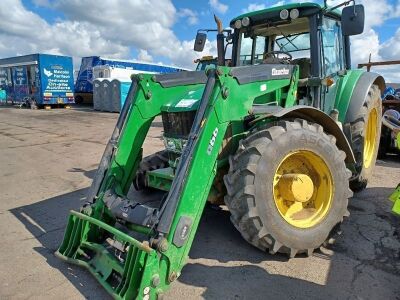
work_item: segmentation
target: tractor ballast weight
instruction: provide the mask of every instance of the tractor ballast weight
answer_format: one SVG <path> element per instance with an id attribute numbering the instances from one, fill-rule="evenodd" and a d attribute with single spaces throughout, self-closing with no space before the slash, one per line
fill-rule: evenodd
<path id="1" fill-rule="evenodd" d="M 308 255 L 328 241 L 348 213 L 347 206 L 350 196 L 349 179 L 355 190 L 365 187 L 368 175 L 375 162 L 376 152 L 373 141 L 379 139 L 380 125 L 376 119 L 380 109 L 379 102 L 381 79 L 378 75 L 364 76 L 362 71 L 345 70 L 331 74 L 320 74 L 324 60 L 321 56 L 319 34 L 325 19 L 336 27 L 341 15 L 314 3 L 284 5 L 243 15 L 230 22 L 235 32 L 227 37 L 233 44 L 232 67 L 223 66 L 223 57 L 219 57 L 220 66 L 201 72 L 184 72 L 161 75 L 138 74 L 133 77 L 131 88 L 115 129 L 104 153 L 87 199 L 80 212 L 71 212 L 63 241 L 56 255 L 66 261 L 86 267 L 115 299 L 156 299 L 179 277 L 187 259 L 206 201 L 216 204 L 225 203 L 231 214 L 231 221 L 247 242 L 264 251 L 285 253 L 292 257 L 299 253 Z M 289 41 L 298 28 L 301 36 L 309 25 L 311 66 L 307 68 L 309 58 L 298 60 L 276 58 L 277 51 L 272 47 L 279 32 L 268 24 L 263 27 L 265 20 L 276 21 L 277 26 L 284 25 L 289 34 L 281 37 Z M 165 150 L 143 158 L 141 147 L 156 116 L 162 116 Z M 133 185 L 137 190 L 151 188 L 165 191 L 156 203 L 143 200 L 139 194 L 127 195 Z M 250 38 L 254 49 L 250 55 L 240 55 L 241 43 L 244 38 Z M 255 53 L 255 43 L 260 36 L 266 40 L 265 47 L 266 55 Z M 219 22 L 219 56 L 224 55 L 222 36 L 226 31 Z M 345 122 L 349 107 L 358 106 L 354 117 Z M 355 23 L 352 33 L 361 30 L 356 18 L 349 18 Z M 198 49 L 205 43 L 203 33 L 196 43 Z M 350 57 L 348 51 L 340 57 Z M 359 6 L 356 11 L 363 15 Z"/>

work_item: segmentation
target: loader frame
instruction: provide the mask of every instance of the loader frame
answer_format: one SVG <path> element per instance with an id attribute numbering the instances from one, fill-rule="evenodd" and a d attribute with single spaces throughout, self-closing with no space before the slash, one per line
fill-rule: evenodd
<path id="1" fill-rule="evenodd" d="M 226 130 L 230 122 L 243 119 L 253 108 L 254 99 L 266 93 L 260 86 L 267 84 L 270 92 L 289 86 L 285 103 L 288 107 L 293 106 L 299 70 L 294 66 L 290 74 L 271 80 L 269 71 L 273 67 L 278 68 L 282 66 L 261 65 L 232 68 L 220 67 L 216 70 L 210 70 L 206 78 L 198 72 L 162 75 L 141 75 L 135 78 L 133 85 L 132 103 L 126 101 L 126 119 L 118 124 L 121 130 L 118 141 L 111 141 L 112 155 L 104 155 L 110 161 L 101 163 L 107 168 L 100 168 L 92 187 L 101 182 L 99 190 L 80 213 L 73 212 L 70 217 L 63 243 L 57 253 L 60 258 L 88 268 L 109 292 L 117 299 L 129 299 L 146 295 L 153 299 L 179 276 L 187 258 L 213 181 L 217 170 L 218 154 Z M 167 198 L 158 214 L 156 224 L 133 225 L 134 229 L 147 234 L 148 240 L 138 241 L 114 228 L 116 220 L 104 204 L 103 199 L 107 191 L 111 190 L 121 197 L 126 196 L 141 158 L 143 142 L 154 118 L 161 113 L 161 108 L 165 101 L 174 95 L 182 94 L 201 85 L 205 85 L 199 108 L 188 141 L 181 158 Z M 116 243 L 122 244 L 127 256 L 123 263 L 113 258 L 106 246 L 105 238 L 111 238 Z M 131 279 L 132 270 L 134 270 L 135 284 L 125 283 Z M 240 93 L 243 97 L 229 97 Z M 250 73 L 259 75 L 248 78 Z M 116 277 L 119 284 L 113 286 Z M 129 174 L 123 170 L 130 170 Z"/>

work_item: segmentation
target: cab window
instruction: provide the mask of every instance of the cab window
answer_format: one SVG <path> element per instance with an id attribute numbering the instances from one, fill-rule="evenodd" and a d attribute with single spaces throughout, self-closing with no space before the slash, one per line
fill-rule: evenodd
<path id="1" fill-rule="evenodd" d="M 323 71 L 324 75 L 331 75 L 336 73 L 341 70 L 345 69 L 344 57 L 343 44 L 343 39 L 340 24 L 340 22 L 327 17 L 324 17 L 321 30 L 323 47 L 322 46 L 322 51 L 323 63 L 322 61 Z"/>
<path id="2" fill-rule="evenodd" d="M 241 37 L 240 58 L 240 65 L 250 65 L 252 61 L 252 57 L 254 59 L 253 64 L 257 64 L 262 63 L 266 45 L 266 38 L 263 36 L 257 36 L 253 38 L 248 36 L 246 37 L 244 33 L 243 32 Z M 252 55 L 253 50 L 253 45 L 254 46 L 254 58 Z M 254 41 L 254 45 L 253 44 L 253 40 Z"/>

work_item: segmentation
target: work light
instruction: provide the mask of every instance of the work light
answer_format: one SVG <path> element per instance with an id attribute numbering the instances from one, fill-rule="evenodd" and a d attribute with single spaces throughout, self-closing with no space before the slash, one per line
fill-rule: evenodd
<path id="1" fill-rule="evenodd" d="M 290 17 L 291 19 L 295 19 L 299 17 L 299 10 L 297 9 L 292 9 L 290 12 Z"/>
<path id="2" fill-rule="evenodd" d="M 236 29 L 240 29 L 242 26 L 242 21 L 238 19 L 238 20 L 235 21 L 235 25 L 234 25 Z"/>
<path id="3" fill-rule="evenodd" d="M 288 19 L 289 15 L 289 11 L 286 9 L 284 9 L 280 11 L 280 18 L 283 20 Z"/>
<path id="4" fill-rule="evenodd" d="M 250 19 L 248 17 L 244 17 L 241 22 L 243 24 L 241 25 L 245 27 L 248 26 L 250 23 Z"/>

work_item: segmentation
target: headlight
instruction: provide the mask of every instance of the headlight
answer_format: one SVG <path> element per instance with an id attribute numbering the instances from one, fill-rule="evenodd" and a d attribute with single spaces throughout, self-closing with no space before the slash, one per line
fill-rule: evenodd
<path id="1" fill-rule="evenodd" d="M 299 17 L 299 10 L 297 9 L 292 9 L 290 12 L 290 17 L 291 19 L 295 19 Z"/>
<path id="2" fill-rule="evenodd" d="M 289 11 L 286 9 L 284 9 L 280 11 L 280 18 L 283 20 L 288 19 L 289 15 Z"/>
<path id="3" fill-rule="evenodd" d="M 241 22 L 243 24 L 241 25 L 245 27 L 248 26 L 250 23 L 250 19 L 248 17 L 244 17 Z"/>

